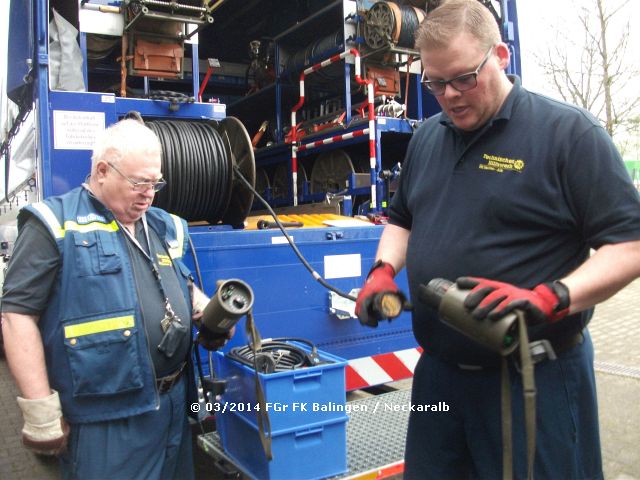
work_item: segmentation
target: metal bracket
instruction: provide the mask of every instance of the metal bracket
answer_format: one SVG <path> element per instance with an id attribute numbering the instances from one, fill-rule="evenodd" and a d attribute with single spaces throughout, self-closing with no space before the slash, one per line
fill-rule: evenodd
<path id="1" fill-rule="evenodd" d="M 334 292 L 329 292 L 330 304 L 330 313 L 336 316 L 340 320 L 348 320 L 357 318 L 355 314 L 355 302 L 339 295 Z M 352 290 L 348 293 L 352 296 L 356 297 L 360 290 L 360 287 Z"/>

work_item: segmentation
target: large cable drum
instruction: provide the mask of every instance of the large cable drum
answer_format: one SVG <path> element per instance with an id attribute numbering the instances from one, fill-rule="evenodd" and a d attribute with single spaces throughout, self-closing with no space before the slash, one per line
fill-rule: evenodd
<path id="1" fill-rule="evenodd" d="M 310 183 L 310 189 L 311 193 L 335 193 L 343 191 L 347 188 L 347 183 L 351 175 L 355 172 L 353 164 L 350 157 L 342 148 L 321 153 L 316 158 L 312 169 Z"/>
<path id="2" fill-rule="evenodd" d="M 289 199 L 291 194 L 290 189 L 290 184 L 291 174 L 288 163 L 280 163 L 275 169 L 273 176 L 272 187 L 272 195 L 274 199 Z M 297 191 L 299 195 L 304 193 L 304 186 L 307 181 L 307 177 L 306 170 L 302 162 L 298 158 L 297 171 Z"/>
<path id="3" fill-rule="evenodd" d="M 410 48 L 414 48 L 414 39 L 417 28 L 426 15 L 424 10 L 411 5 L 398 5 L 397 3 L 389 1 L 379 1 L 374 4 L 366 14 L 364 26 L 364 34 L 365 40 L 368 46 L 373 49 L 378 49 L 392 45 L 397 47 Z"/>
<path id="4" fill-rule="evenodd" d="M 228 117 L 221 121 L 197 122 L 168 120 L 164 121 L 149 121 L 145 123 L 158 137 L 162 146 L 162 171 L 168 185 L 155 196 L 154 205 L 180 216 L 189 221 L 206 221 L 212 225 L 220 222 L 238 227 L 242 226 L 250 210 L 253 200 L 253 193 L 244 186 L 237 177 L 237 172 L 241 173 L 251 184 L 255 186 L 255 161 L 249 136 L 241 122 L 233 117 Z"/>
<path id="5" fill-rule="evenodd" d="M 304 69 L 314 64 L 327 59 L 328 57 L 344 50 L 343 34 L 342 29 L 316 40 L 305 47 L 297 50 L 286 59 L 286 70 L 289 74 L 289 80 L 292 82 L 298 82 L 300 74 Z M 340 80 L 344 74 L 344 69 L 339 63 L 335 63 L 317 71 L 307 79 L 308 82 L 315 83 L 334 83 Z"/>
<path id="6" fill-rule="evenodd" d="M 232 177 L 231 189 L 228 207 L 222 218 L 223 223 L 235 226 L 241 226 L 246 218 L 252 206 L 254 196 L 252 191 L 248 190 L 240 180 L 235 169 L 254 187 L 256 174 L 254 150 L 249 135 L 241 121 L 234 117 L 228 117 L 218 123 L 218 131 L 229 148 L 229 152 L 234 170 Z"/>

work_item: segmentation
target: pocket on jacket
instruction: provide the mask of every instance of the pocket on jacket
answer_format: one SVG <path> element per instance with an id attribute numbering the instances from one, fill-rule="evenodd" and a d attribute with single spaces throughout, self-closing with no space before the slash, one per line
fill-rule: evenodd
<path id="1" fill-rule="evenodd" d="M 104 318 L 96 318 L 75 320 L 64 325 L 64 341 L 71 372 L 74 396 L 101 396 L 112 395 L 143 388 L 143 379 L 141 368 L 141 358 L 138 337 L 138 329 L 135 325 L 133 312 L 128 312 L 121 315 Z"/>
<path id="2" fill-rule="evenodd" d="M 74 237 L 76 260 L 76 270 L 79 277 L 86 276 L 99 275 L 119 272 L 122 268 L 122 261 L 118 253 L 115 242 L 120 241 L 115 233 L 102 231 L 91 231 L 89 232 L 74 232 Z"/>

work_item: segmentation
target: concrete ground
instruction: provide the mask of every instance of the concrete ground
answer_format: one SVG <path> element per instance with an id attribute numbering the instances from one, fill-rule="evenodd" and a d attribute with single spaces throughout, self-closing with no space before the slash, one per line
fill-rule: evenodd
<path id="1" fill-rule="evenodd" d="M 596 353 L 596 373 L 600 411 L 600 425 L 605 478 L 612 480 L 640 480 L 640 287 L 640 280 L 637 280 L 608 301 L 599 306 L 590 327 Z M 10 375 L 6 362 L 2 359 L 0 365 L 0 479 L 13 480 L 39 479 L 46 480 L 59 478 L 56 461 L 35 456 L 23 448 L 20 443 L 20 433 L 22 421 L 15 399 L 17 392 Z M 211 459 L 197 450 L 194 455 L 198 480 L 224 478 L 211 464 Z"/>

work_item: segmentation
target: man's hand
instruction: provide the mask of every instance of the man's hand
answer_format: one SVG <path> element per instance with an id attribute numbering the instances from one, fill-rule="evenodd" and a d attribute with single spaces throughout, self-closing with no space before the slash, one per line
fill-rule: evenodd
<path id="1" fill-rule="evenodd" d="M 464 302 L 465 307 L 471 310 L 473 318 L 482 319 L 486 317 L 492 320 L 496 320 L 517 309 L 524 311 L 528 323 L 533 325 L 548 322 L 555 322 L 565 317 L 569 311 L 570 300 L 568 288 L 559 281 L 540 284 L 531 290 L 519 288 L 511 284 L 475 277 L 461 277 L 456 280 L 457 286 L 461 289 L 471 289 Z"/>
<path id="2" fill-rule="evenodd" d="M 389 263 L 378 261 L 374 265 L 370 271 L 363 287 L 360 291 L 357 298 L 355 312 L 362 324 L 368 326 L 377 327 L 378 321 L 385 317 L 376 303 L 376 299 L 380 294 L 389 293 L 398 295 L 404 304 L 406 299 L 399 289 L 393 279 L 396 273 L 394 269 Z"/>
<path id="3" fill-rule="evenodd" d="M 225 333 L 224 334 L 220 334 L 212 332 L 203 325 L 201 325 L 199 331 L 196 342 L 203 346 L 206 350 L 213 351 L 223 347 L 233 336 L 235 333 L 235 326 Z"/>
<path id="4" fill-rule="evenodd" d="M 24 425 L 22 431 L 22 441 L 24 446 L 39 454 L 48 455 L 58 455 L 66 451 L 68 437 L 70 429 L 63 417 L 58 393 L 55 391 L 47 397 L 36 399 L 27 399 L 17 396 L 17 402 L 23 413 Z"/>
<path id="5" fill-rule="evenodd" d="M 205 309 L 210 299 L 198 288 L 192 283 L 190 283 L 189 286 L 191 292 L 192 306 L 192 320 L 198 325 L 199 325 Z"/>

